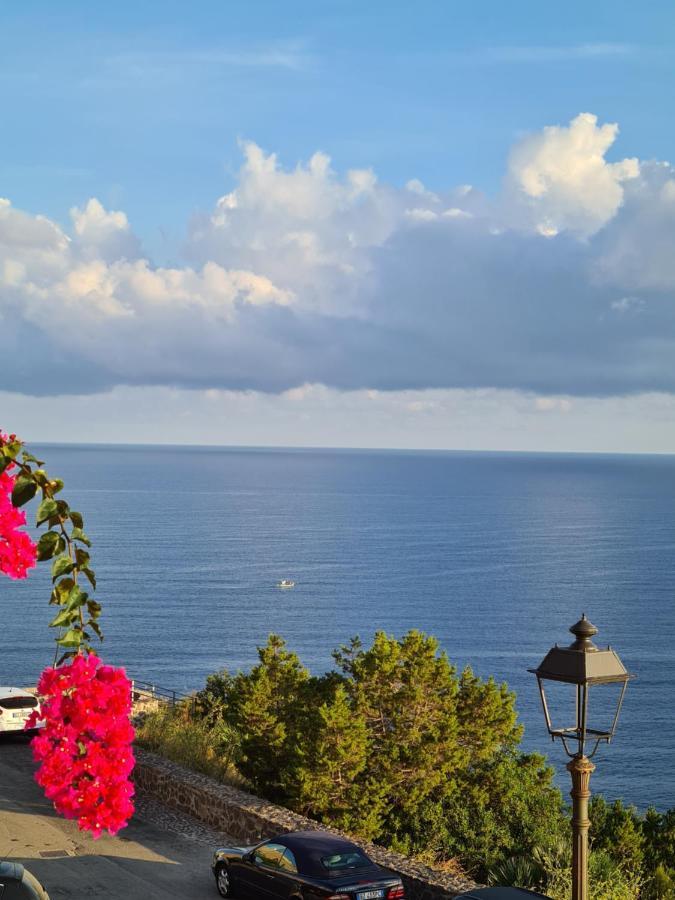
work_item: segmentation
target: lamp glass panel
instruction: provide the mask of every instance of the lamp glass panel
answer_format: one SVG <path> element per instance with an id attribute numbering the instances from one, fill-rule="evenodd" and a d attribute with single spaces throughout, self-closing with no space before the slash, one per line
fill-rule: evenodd
<path id="1" fill-rule="evenodd" d="M 589 707 L 587 717 L 587 727 L 597 731 L 610 732 L 613 724 L 623 687 L 623 683 L 612 683 L 604 684 L 593 684 L 589 689 Z"/>
<path id="2" fill-rule="evenodd" d="M 556 681 L 542 680 L 551 722 L 551 726 L 553 730 L 571 729 L 577 727 L 577 712 L 576 705 L 577 689 L 576 685 Z"/>

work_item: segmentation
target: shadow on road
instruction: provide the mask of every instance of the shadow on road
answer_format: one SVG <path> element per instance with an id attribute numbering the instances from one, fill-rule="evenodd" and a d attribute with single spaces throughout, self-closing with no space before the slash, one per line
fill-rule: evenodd
<path id="1" fill-rule="evenodd" d="M 96 842 L 90 835 L 79 832 L 75 823 L 58 816 L 33 779 L 35 767 L 26 735 L 0 737 L 0 858 L 23 863 L 41 880 L 52 898 L 108 897 L 119 900 L 150 900 L 157 898 L 206 898 L 217 895 L 209 867 L 213 846 L 162 827 L 160 823 L 135 816 L 128 828 L 115 837 L 103 836 Z"/>

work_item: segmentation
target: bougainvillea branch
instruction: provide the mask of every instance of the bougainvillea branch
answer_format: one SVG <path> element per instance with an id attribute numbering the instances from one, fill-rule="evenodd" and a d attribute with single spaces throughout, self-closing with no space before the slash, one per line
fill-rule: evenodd
<path id="1" fill-rule="evenodd" d="M 5 478 L 4 487 L 9 489 L 11 481 L 11 505 L 20 518 L 20 524 L 25 524 L 25 514 L 19 509 L 39 494 L 41 499 L 37 509 L 36 526 L 48 526 L 37 542 L 37 560 L 53 560 L 51 569 L 53 586 L 49 603 L 60 607 L 58 612 L 49 625 L 60 630 L 56 642 L 65 651 L 58 662 L 62 662 L 82 651 L 91 652 L 90 640 L 94 633 L 102 640 L 102 634 L 98 622 L 102 606 L 80 587 L 81 575 L 86 579 L 89 588 L 96 590 L 95 572 L 91 567 L 89 550 L 91 543 L 85 532 L 82 513 L 72 510 L 66 501 L 56 497 L 64 487 L 62 479 L 51 479 L 43 467 L 45 463 L 25 450 L 22 442 L 13 434 L 8 436 L 0 432 L 0 472 Z M 3 527 L 1 533 L 8 549 L 4 552 L 17 562 L 14 569 L 5 573 L 12 577 L 25 577 L 29 562 L 28 535 L 15 529 L 11 538 Z M 4 508 L 0 499 L 0 511 Z"/>
<path id="2" fill-rule="evenodd" d="M 64 482 L 49 477 L 42 462 L 28 452 L 14 434 L 7 435 L 0 431 L 0 571 L 12 578 L 24 578 L 37 561 L 51 560 L 52 587 L 50 602 L 60 609 L 49 625 L 60 630 L 55 642 L 64 651 L 54 667 L 45 669 L 37 686 L 42 706 L 29 717 L 26 728 L 40 728 L 32 743 L 34 758 L 40 765 L 35 777 L 59 814 L 76 819 L 81 830 L 89 830 L 96 839 L 105 830 L 113 834 L 126 825 L 134 809 L 131 799 L 135 791 L 129 777 L 135 763 L 131 745 L 135 734 L 129 720 L 131 708 L 131 684 L 123 669 L 102 664 L 89 643 L 92 633 L 103 639 L 98 622 L 102 607 L 81 586 L 81 575 L 95 591 L 96 579 L 88 553 L 91 543 L 84 530 L 83 516 L 58 497 Z M 36 527 L 47 526 L 36 545 L 23 529 L 27 519 L 21 508 L 39 494 Z"/>

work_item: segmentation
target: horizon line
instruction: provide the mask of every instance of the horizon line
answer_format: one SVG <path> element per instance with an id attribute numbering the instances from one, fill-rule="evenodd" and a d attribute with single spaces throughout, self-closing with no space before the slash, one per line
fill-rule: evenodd
<path id="1" fill-rule="evenodd" d="M 619 457 L 642 456 L 675 457 L 675 451 L 566 450 L 458 448 L 393 447 L 367 446 L 299 445 L 190 443 L 174 443 L 166 441 L 157 442 L 81 441 L 25 440 L 24 445 L 52 447 L 116 448 L 163 449 L 228 450 L 270 451 L 331 452 L 457 454 L 509 455 L 586 456 L 614 456 Z"/>

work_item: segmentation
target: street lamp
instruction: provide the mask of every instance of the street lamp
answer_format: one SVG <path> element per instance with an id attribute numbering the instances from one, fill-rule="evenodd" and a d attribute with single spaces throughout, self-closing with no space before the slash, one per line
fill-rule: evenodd
<path id="1" fill-rule="evenodd" d="M 568 630 L 575 636 L 575 641 L 568 647 L 554 646 L 536 669 L 529 669 L 537 678 L 547 729 L 553 741 L 559 739 L 571 760 L 566 766 L 572 777 L 573 818 L 572 900 L 588 900 L 588 802 L 590 795 L 590 777 L 595 768 L 591 760 L 601 743 L 610 743 L 614 735 L 628 681 L 635 676 L 629 674 L 614 649 L 598 649 L 591 640 L 599 630 L 584 616 Z M 592 719 L 590 712 L 590 687 L 601 689 L 598 695 L 594 689 L 594 710 Z M 564 711 L 560 709 L 561 701 L 568 704 L 569 724 L 565 724 Z M 573 691 L 564 688 L 558 690 L 555 685 L 571 685 Z M 595 711 L 596 699 L 600 701 L 599 712 Z M 607 686 L 618 686 L 608 691 Z"/>

